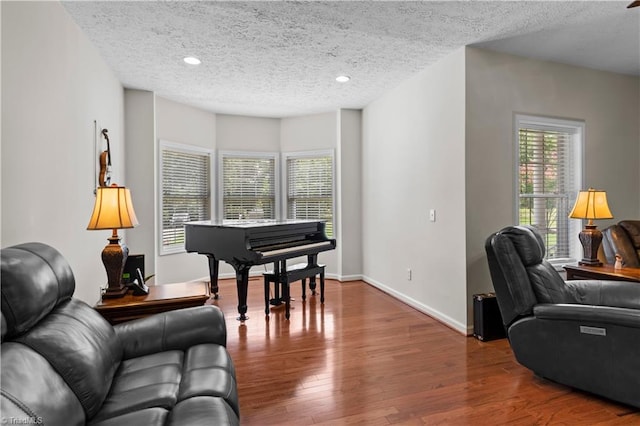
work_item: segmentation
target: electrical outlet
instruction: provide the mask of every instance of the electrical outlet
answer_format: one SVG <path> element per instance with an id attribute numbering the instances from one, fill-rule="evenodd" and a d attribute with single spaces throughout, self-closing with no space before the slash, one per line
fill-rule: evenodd
<path id="1" fill-rule="evenodd" d="M 411 281 L 412 279 L 412 271 L 409 267 L 409 269 L 407 269 L 407 280 Z"/>

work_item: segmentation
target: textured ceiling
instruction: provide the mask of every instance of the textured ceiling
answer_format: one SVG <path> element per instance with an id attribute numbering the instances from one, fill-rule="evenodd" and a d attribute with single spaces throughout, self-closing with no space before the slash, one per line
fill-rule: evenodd
<path id="1" fill-rule="evenodd" d="M 279 2 L 149 1 L 62 1 L 64 7 L 96 46 L 125 87 L 153 91 L 162 97 L 218 113 L 279 117 L 330 111 L 340 108 L 361 108 L 407 78 L 462 46 L 474 45 L 516 54 L 629 74 L 640 75 L 640 8 L 626 9 L 627 2 L 551 1 L 547 2 L 475 1 L 416 2 L 346 1 Z M 198 67 L 185 64 L 181 58 L 194 55 L 203 61 Z M 353 80 L 344 84 L 337 83 L 334 78 L 341 73 L 351 76 Z"/>

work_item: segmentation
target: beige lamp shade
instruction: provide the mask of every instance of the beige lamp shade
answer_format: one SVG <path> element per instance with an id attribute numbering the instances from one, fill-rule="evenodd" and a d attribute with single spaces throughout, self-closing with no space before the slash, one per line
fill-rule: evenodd
<path id="1" fill-rule="evenodd" d="M 107 187 L 97 187 L 94 209 L 89 223 L 87 229 L 93 230 L 132 228 L 138 225 L 138 221 L 134 210 L 130 192 L 126 187 L 113 186 Z"/>
<path id="2" fill-rule="evenodd" d="M 573 208 L 569 215 L 569 218 L 584 219 L 611 219 L 613 216 L 609 208 L 605 191 L 597 190 L 590 188 L 588 190 L 579 192 L 577 199 Z"/>

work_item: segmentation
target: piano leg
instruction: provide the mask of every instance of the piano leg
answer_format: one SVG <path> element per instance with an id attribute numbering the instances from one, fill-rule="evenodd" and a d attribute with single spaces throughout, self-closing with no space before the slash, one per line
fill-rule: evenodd
<path id="1" fill-rule="evenodd" d="M 281 277 L 280 262 L 274 262 L 273 270 L 275 275 L 274 288 L 274 305 L 276 306 L 282 304 L 281 287 Z"/>
<path id="2" fill-rule="evenodd" d="M 236 272 L 237 289 L 238 301 L 238 311 L 240 315 L 237 319 L 242 322 L 250 318 L 246 316 L 247 308 L 248 282 L 250 266 L 244 265 L 233 265 Z"/>
<path id="3" fill-rule="evenodd" d="M 290 293 L 290 287 L 288 279 L 287 268 L 286 263 L 286 259 L 280 262 L 280 279 L 282 287 L 282 296 L 285 302 L 285 317 L 288 321 L 290 317 L 290 300 L 291 302 Z"/>
<path id="4" fill-rule="evenodd" d="M 219 298 L 218 291 L 219 293 L 218 281 L 219 261 L 212 255 L 207 255 L 209 261 L 210 281 L 210 292 L 213 296 L 214 300 Z"/>
<path id="5" fill-rule="evenodd" d="M 309 278 L 309 287 L 312 292 L 312 295 L 316 295 L 316 278 L 317 277 L 313 276 Z M 316 253 L 317 254 L 312 254 L 308 255 L 308 266 L 313 266 L 317 265 L 317 260 L 318 254 Z"/>

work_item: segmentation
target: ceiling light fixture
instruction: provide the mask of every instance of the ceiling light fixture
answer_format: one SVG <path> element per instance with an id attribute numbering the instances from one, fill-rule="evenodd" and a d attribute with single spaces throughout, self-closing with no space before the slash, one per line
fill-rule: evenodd
<path id="1" fill-rule="evenodd" d="M 336 81 L 341 83 L 345 83 L 349 81 L 350 81 L 351 77 L 350 77 L 346 75 L 341 75 L 337 77 L 336 76 Z"/>
<path id="2" fill-rule="evenodd" d="M 190 65 L 197 65 L 201 64 L 201 62 L 198 58 L 189 56 L 184 58 L 184 62 Z"/>

